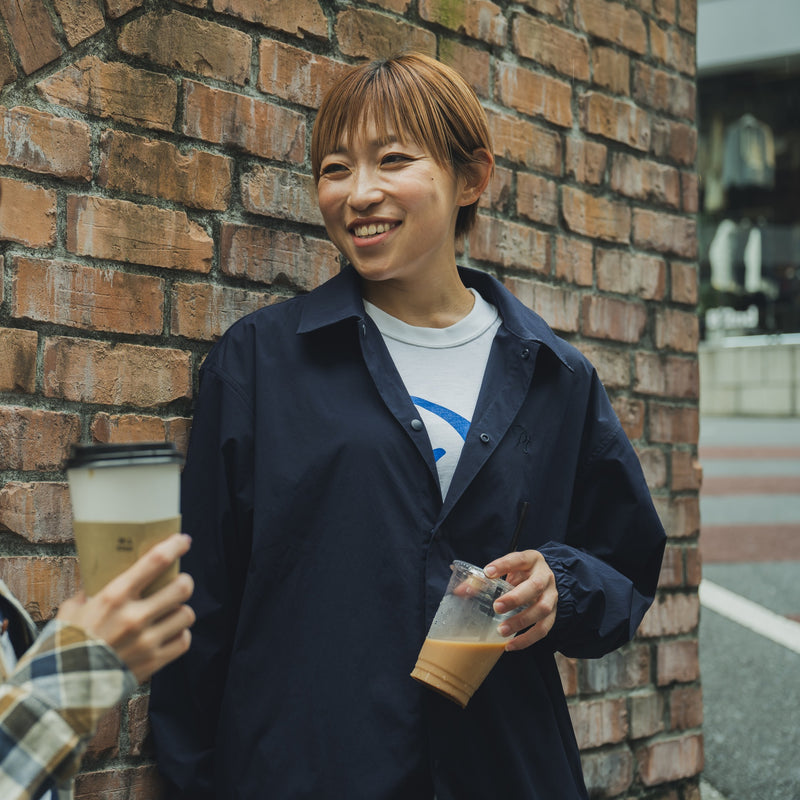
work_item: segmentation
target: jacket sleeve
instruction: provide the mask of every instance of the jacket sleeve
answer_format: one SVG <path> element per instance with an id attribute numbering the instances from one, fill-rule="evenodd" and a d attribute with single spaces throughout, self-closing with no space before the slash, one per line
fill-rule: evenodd
<path id="1" fill-rule="evenodd" d="M 594 372 L 581 443 L 581 455 L 574 485 L 567 534 L 563 542 L 550 542 L 540 549 L 555 575 L 559 596 L 556 622 L 549 637 L 554 648 L 571 657 L 590 658 L 602 656 L 630 640 L 654 599 L 666 540 L 665 532 L 656 512 L 637 456 L 624 431 L 597 376 Z"/>
<path id="2" fill-rule="evenodd" d="M 54 784 L 60 788 L 68 785 L 80 766 L 81 757 L 102 716 L 137 688 L 136 678 L 104 642 L 91 638 L 80 628 L 55 620 L 47 625 L 37 641 L 24 655 L 8 680 L 0 686 L 0 796 L 5 800 L 27 800 L 39 796 L 46 783 Z"/>
<path id="3" fill-rule="evenodd" d="M 252 410 L 247 397 L 234 381 L 210 365 L 211 354 L 201 372 L 200 388 L 182 480 L 181 506 L 183 530 L 192 537 L 192 546 L 180 566 L 195 578 L 195 590 L 190 602 L 196 614 L 189 652 L 153 676 L 149 709 L 158 767 L 170 786 L 170 800 L 209 800 L 214 797 L 213 778 L 216 734 L 227 678 L 228 662 L 235 633 L 252 537 Z"/>

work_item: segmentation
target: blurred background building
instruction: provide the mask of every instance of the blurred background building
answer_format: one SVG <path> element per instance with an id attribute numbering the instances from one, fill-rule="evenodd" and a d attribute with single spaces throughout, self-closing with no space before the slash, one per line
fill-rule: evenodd
<path id="1" fill-rule="evenodd" d="M 796 0 L 699 0 L 697 44 L 699 214 L 698 218 L 701 346 L 700 350 L 701 408 L 702 413 L 800 416 L 800 2 Z"/>

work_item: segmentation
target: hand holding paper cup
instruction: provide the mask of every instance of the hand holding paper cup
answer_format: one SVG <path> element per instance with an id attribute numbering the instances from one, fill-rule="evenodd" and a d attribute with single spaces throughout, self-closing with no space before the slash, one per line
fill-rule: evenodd
<path id="1" fill-rule="evenodd" d="M 499 615 L 493 609 L 493 602 L 501 595 L 512 589 L 512 585 L 499 578 L 489 579 L 480 568 L 463 561 L 455 561 L 452 565 L 452 574 L 446 591 L 431 625 L 411 676 L 464 707 L 501 656 L 508 640 L 499 633 L 498 627 L 505 620 L 522 610 L 523 606 Z"/>
<path id="2" fill-rule="evenodd" d="M 83 587 L 87 595 L 94 595 L 110 581 L 130 566 L 151 547 L 174 533 L 180 532 L 181 524 L 179 491 L 181 458 L 174 445 L 167 443 L 138 443 L 134 444 L 105 444 L 74 446 L 66 465 L 73 515 L 73 526 Z M 145 597 L 164 586 L 178 574 L 179 566 L 177 562 L 144 591 Z"/>

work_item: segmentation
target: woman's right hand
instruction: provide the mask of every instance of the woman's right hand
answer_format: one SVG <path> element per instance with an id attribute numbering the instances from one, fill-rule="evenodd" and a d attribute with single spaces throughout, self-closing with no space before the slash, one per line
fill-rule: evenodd
<path id="1" fill-rule="evenodd" d="M 90 598 L 81 592 L 64 602 L 56 615 L 57 619 L 84 629 L 89 635 L 105 640 L 129 668 L 140 683 L 149 679 L 155 672 L 187 651 L 191 641 L 190 627 L 195 622 L 195 613 L 186 603 L 194 590 L 193 579 L 187 574 L 180 574 L 168 584 L 150 596 L 142 597 L 143 591 L 189 549 L 192 540 L 186 534 L 174 534 L 149 550 L 124 572 Z"/>

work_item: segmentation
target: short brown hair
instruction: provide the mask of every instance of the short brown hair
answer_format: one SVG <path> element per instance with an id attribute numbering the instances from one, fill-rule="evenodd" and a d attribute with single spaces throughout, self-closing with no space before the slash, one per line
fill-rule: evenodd
<path id="1" fill-rule="evenodd" d="M 473 89 L 455 70 L 426 55 L 410 53 L 393 56 L 355 67 L 326 92 L 314 124 L 311 146 L 312 169 L 315 182 L 319 182 L 321 163 L 326 155 L 337 150 L 344 138 L 354 139 L 373 121 L 379 136 L 384 137 L 390 132 L 405 137 L 426 148 L 440 166 L 451 168 L 457 176 L 463 176 L 476 161 L 475 151 L 482 149 L 492 153 L 490 136 L 484 111 Z M 477 212 L 477 202 L 459 209 L 456 225 L 456 236 L 466 234 L 474 224 Z"/>

